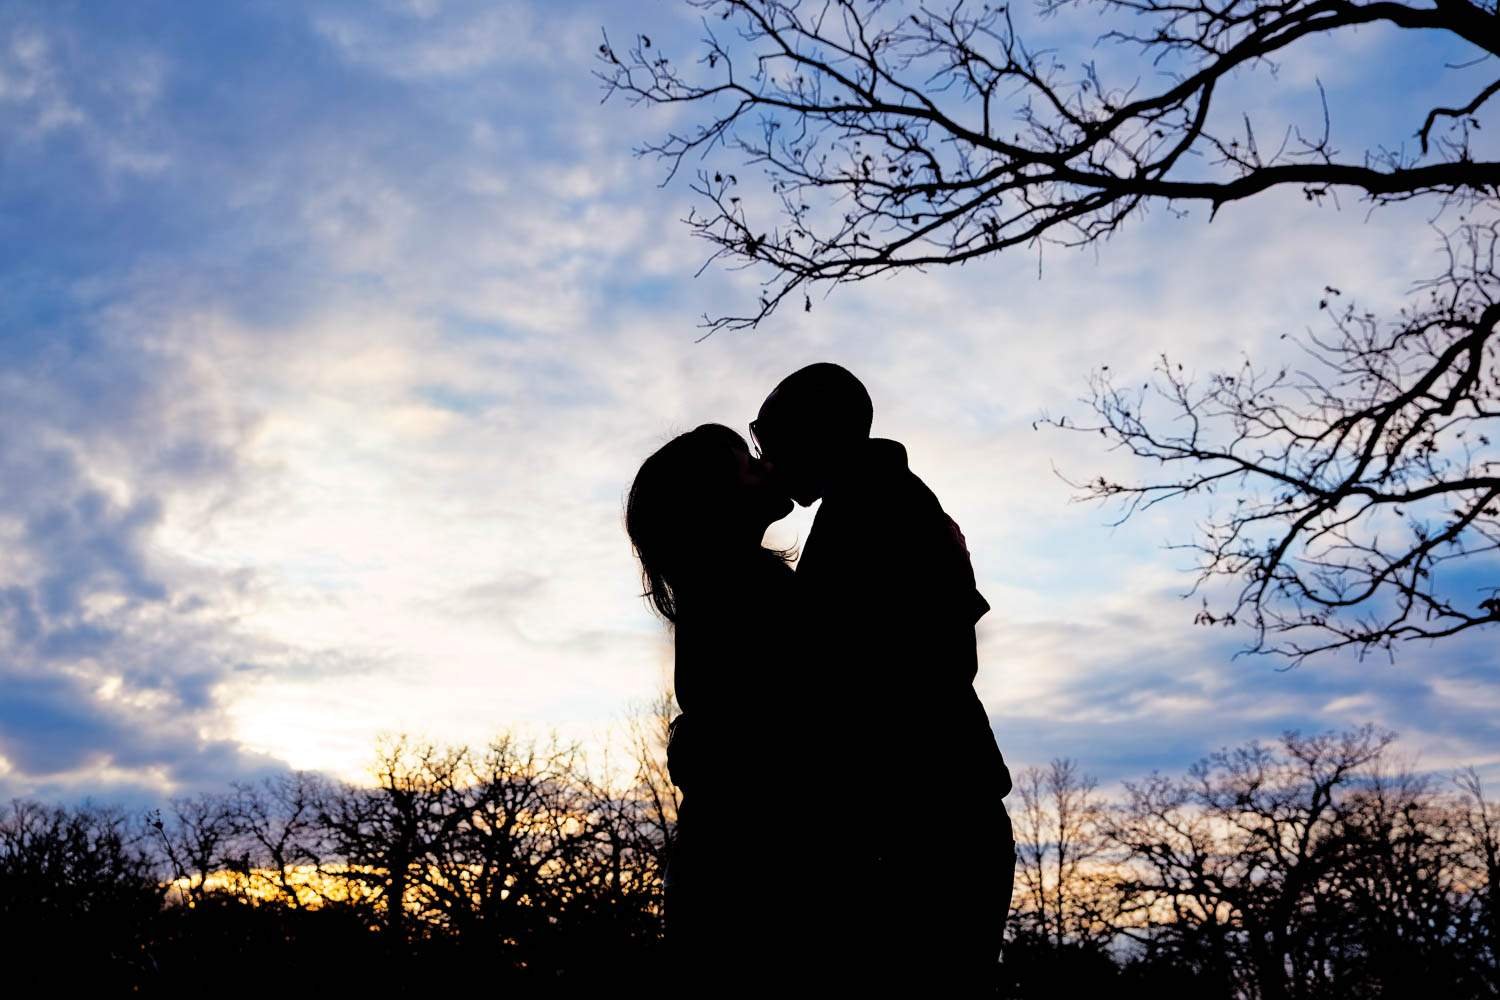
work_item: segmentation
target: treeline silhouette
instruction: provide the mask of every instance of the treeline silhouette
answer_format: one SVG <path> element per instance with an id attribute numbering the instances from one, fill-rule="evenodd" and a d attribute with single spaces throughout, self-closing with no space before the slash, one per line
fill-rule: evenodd
<path id="1" fill-rule="evenodd" d="M 0 918 L 7 950 L 20 957 L 64 955 L 65 967 L 15 961 L 41 978 L 106 983 L 116 992 L 195 993 L 232 979 L 285 993 L 331 990 L 378 994 L 413 988 L 592 988 L 659 993 L 673 973 L 662 952 L 659 877 L 679 802 L 664 770 L 662 734 L 670 707 L 664 700 L 630 726 L 635 758 L 619 783 L 592 773 L 578 747 L 501 736 L 480 750 L 402 739 L 382 742 L 368 787 L 301 772 L 173 801 L 164 809 L 137 814 L 91 803 L 71 808 L 15 799 L 0 812 Z M 1152 773 L 1109 802 L 1069 758 L 1020 772 L 1010 803 L 1020 855 L 1003 971 L 1011 996 L 1040 997 L 1134 988 L 1199 997 L 1297 998 L 1401 995 L 1496 996 L 1500 818 L 1473 769 L 1443 780 L 1421 775 L 1394 759 L 1391 734 L 1365 728 L 1251 744 L 1210 755 L 1178 778 Z M 774 773 L 769 752 L 767 783 L 747 794 L 745 820 L 771 837 L 797 837 L 794 816 L 778 821 L 765 793 L 791 777 Z M 744 892 L 774 894 L 796 906 L 798 873 L 769 871 L 747 856 Z M 919 920 L 923 880 L 957 877 L 933 828 L 934 867 L 891 889 L 911 894 L 913 918 Z"/>
<path id="2" fill-rule="evenodd" d="M 1500 938 L 1500 810 L 1488 800 L 1472 767 L 1443 780 L 1417 772 L 1391 752 L 1395 734 L 1366 727 L 1310 736 L 1288 731 L 1272 746 L 1257 742 L 1209 755 L 1178 779 L 1157 774 L 1127 784 L 1121 800 L 1105 804 L 1074 762 L 1065 759 L 1021 775 L 1014 808 L 1019 859 L 1006 974 L 1025 996 L 1043 995 L 1047 982 L 1110 986 L 1125 980 L 1173 996 L 1279 999 L 1404 996 L 1486 997 L 1500 995 L 1495 945 Z"/>

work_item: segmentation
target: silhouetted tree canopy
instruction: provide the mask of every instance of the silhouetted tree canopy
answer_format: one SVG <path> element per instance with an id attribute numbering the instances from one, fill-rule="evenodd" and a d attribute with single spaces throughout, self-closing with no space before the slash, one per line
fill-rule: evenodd
<path id="1" fill-rule="evenodd" d="M 588 768 L 575 747 L 500 736 L 481 749 L 400 738 L 378 746 L 370 783 L 347 784 L 304 772 L 178 799 L 142 815 L 91 805 L 69 808 L 17 800 L 0 809 L 0 935 L 17 961 L 10 984 L 28 995 L 65 977 L 100 994 L 201 995 L 205 981 L 252 974 L 279 991 L 353 992 L 365 996 L 532 990 L 558 995 L 663 993 L 674 969 L 661 963 L 660 863 L 676 810 L 659 810 L 650 783 L 663 758 L 656 717 L 636 720 L 634 775 Z M 1011 996 L 1182 995 L 1251 999 L 1418 995 L 1431 986 L 1465 998 L 1500 994 L 1496 957 L 1500 814 L 1473 770 L 1457 772 L 1450 786 L 1398 767 L 1390 757 L 1391 735 L 1368 727 L 1223 748 L 1174 778 L 1154 772 L 1108 800 L 1073 759 L 1019 772 L 1013 809 L 1019 860 L 1002 970 Z M 816 896 L 821 858 L 789 870 L 771 866 L 747 837 L 744 892 L 774 894 L 792 907 Z M 963 876 L 933 837 L 934 866 L 900 874 L 889 890 L 913 900 L 912 920 L 921 919 L 922 879 Z M 795 838 L 800 817 L 747 810 L 756 838 Z M 767 779 L 785 778 L 768 744 Z M 66 972 L 29 956 L 66 955 Z M 893 803 L 908 799 L 912 789 L 892 786 Z"/>

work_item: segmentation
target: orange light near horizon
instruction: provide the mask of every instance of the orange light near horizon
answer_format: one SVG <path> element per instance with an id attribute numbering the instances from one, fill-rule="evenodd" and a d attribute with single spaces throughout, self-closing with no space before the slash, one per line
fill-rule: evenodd
<path id="1" fill-rule="evenodd" d="M 298 907 L 315 910 L 325 905 L 367 904 L 382 913 L 387 905 L 385 870 L 374 866 L 337 864 L 328 866 L 304 865 L 288 867 L 283 877 L 274 868 L 253 868 L 246 872 L 223 869 L 201 876 L 182 877 L 165 883 L 170 902 L 192 908 L 198 894 L 223 892 L 248 898 L 258 905 L 292 905 L 288 895 L 295 896 Z M 429 912 L 434 894 L 465 896 L 477 906 L 484 897 L 472 887 L 487 875 L 484 865 L 474 864 L 445 870 L 429 864 L 424 875 L 411 874 L 404 892 L 404 907 L 409 913 Z M 619 877 L 623 888 L 637 893 L 646 891 L 651 878 L 628 868 L 611 874 Z M 560 875 L 566 864 L 559 859 L 550 859 L 538 866 L 537 874 L 544 878 Z M 509 874 L 497 895 L 500 900 L 509 900 L 517 878 Z M 350 876 L 350 872 L 381 877 L 374 885 Z M 534 905 L 524 897 L 515 900 L 517 906 Z M 559 894 L 568 895 L 566 887 L 559 887 Z"/>

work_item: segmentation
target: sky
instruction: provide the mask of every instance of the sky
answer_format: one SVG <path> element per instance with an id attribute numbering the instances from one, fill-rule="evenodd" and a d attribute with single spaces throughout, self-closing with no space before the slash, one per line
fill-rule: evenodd
<path id="1" fill-rule="evenodd" d="M 1493 630 L 1367 657 L 1329 656 L 1296 666 L 1242 655 L 1249 632 L 1196 626 L 1189 543 L 1206 507 L 1165 502 L 1115 525 L 1120 507 L 1081 502 L 1064 478 L 1141 480 L 1153 472 L 1098 436 L 1033 425 L 1042 414 L 1088 420 L 1086 376 L 1095 364 L 1142 382 L 1162 351 L 1199 374 L 1246 356 L 1267 367 L 1294 350 L 1280 335 L 1321 329 L 1316 304 L 1327 284 L 1387 312 L 1438 266 L 1431 206 L 1309 205 L 1296 190 L 1181 218 L 1155 210 L 1086 252 L 1022 253 L 842 288 L 747 331 L 702 337 L 699 317 L 754 302 L 756 274 L 710 267 L 684 224 L 693 194 L 633 148 L 693 119 L 691 111 L 603 102 L 593 56 L 601 38 L 648 31 L 662 50 L 687 56 L 702 27 L 684 3 L 368 2 L 84 3 L 22 0 L 0 6 L 0 796 L 152 802 L 298 767 L 360 780 L 382 733 L 478 744 L 502 730 L 583 742 L 596 757 L 671 679 L 671 636 L 646 607 L 621 516 L 625 491 L 641 460 L 675 433 L 712 420 L 742 430 L 778 379 L 812 360 L 844 363 L 870 386 L 877 434 L 897 438 L 964 531 L 990 614 L 981 621 L 978 690 L 1012 769 L 1070 756 L 1109 787 L 1156 769 L 1175 773 L 1222 745 L 1372 722 L 1399 731 L 1402 751 L 1433 772 L 1471 763 L 1500 779 L 1500 659 Z M 1315 86 L 1327 89 L 1339 148 L 1409 141 L 1430 101 L 1486 82 L 1461 49 L 1368 29 L 1231 84 L 1227 93 L 1271 118 L 1319 125 Z M 1091 48 L 1098 21 L 1062 15 L 1035 26 L 1041 38 L 1137 75 L 1130 52 Z M 779 546 L 804 541 L 814 510 L 798 510 L 767 537 Z M 790 755 L 794 704 L 766 732 Z"/>

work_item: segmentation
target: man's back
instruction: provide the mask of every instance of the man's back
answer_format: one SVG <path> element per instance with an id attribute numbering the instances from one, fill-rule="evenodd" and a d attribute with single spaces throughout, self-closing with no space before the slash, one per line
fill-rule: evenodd
<path id="1" fill-rule="evenodd" d="M 852 472 L 825 495 L 798 565 L 797 582 L 813 653 L 809 668 L 829 743 L 824 758 L 836 814 L 847 827 L 840 842 L 841 885 L 848 898 L 839 918 L 865 960 L 854 974 L 884 990 L 920 989 L 953 995 L 978 995 L 994 976 L 1010 898 L 1015 857 L 1011 826 L 1001 798 L 1010 791 L 1010 776 L 973 686 L 977 666 L 974 623 L 983 609 L 967 554 L 935 495 L 907 467 L 904 448 L 895 442 L 873 438 Z"/>
<path id="2" fill-rule="evenodd" d="M 1010 790 L 1009 776 L 973 687 L 977 669 L 974 627 L 979 599 L 969 560 L 936 496 L 907 466 L 905 449 L 895 441 L 872 439 L 845 479 L 824 498 L 798 565 L 798 583 L 811 635 L 818 636 L 813 671 L 828 681 L 847 714 L 848 735 L 869 755 L 880 754 L 884 759 L 865 759 L 866 779 L 877 781 L 900 772 L 931 782 L 957 777 L 980 794 L 1002 796 Z"/>

